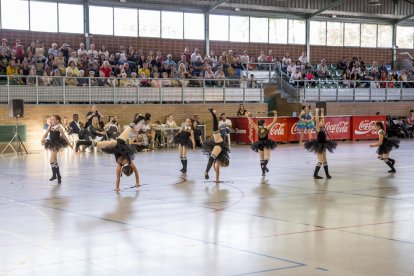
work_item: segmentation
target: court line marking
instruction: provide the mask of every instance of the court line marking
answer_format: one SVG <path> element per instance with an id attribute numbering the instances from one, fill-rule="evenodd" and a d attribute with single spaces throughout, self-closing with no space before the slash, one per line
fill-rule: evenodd
<path id="1" fill-rule="evenodd" d="M 339 229 L 339 231 L 347 233 L 354 234 L 358 235 L 371 237 L 379 239 L 391 241 L 396 242 L 408 244 L 414 245 L 414 242 L 401 240 L 392 238 L 388 238 L 374 235 L 367 234 L 359 232 L 348 231 Z"/>

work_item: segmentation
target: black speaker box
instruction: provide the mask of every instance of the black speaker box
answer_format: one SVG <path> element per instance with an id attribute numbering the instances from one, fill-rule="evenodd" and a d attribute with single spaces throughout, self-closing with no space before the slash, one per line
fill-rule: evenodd
<path id="1" fill-rule="evenodd" d="M 20 99 L 14 99 L 9 101 L 9 117 L 12 118 L 18 117 L 20 118 L 24 116 L 24 101 Z"/>

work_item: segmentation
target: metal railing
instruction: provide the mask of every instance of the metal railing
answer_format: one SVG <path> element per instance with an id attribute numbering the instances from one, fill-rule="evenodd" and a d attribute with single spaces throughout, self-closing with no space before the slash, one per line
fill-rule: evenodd
<path id="1" fill-rule="evenodd" d="M 264 83 L 275 83 L 276 81 L 276 77 L 278 73 L 280 70 L 280 64 L 276 63 L 262 63 L 256 62 L 254 63 L 251 62 L 247 63 L 242 63 L 242 75 L 245 75 L 247 79 L 252 74 L 254 75 L 255 79 L 262 81 Z"/>
<path id="2" fill-rule="evenodd" d="M 414 101 L 414 81 L 370 81 L 366 80 L 358 81 L 351 80 L 319 79 L 320 80 L 302 81 L 295 81 L 290 83 L 296 90 L 300 102 L 314 102 L 318 101 L 339 102 L 349 102 L 396 101 Z"/>
<path id="3" fill-rule="evenodd" d="M 195 102 L 199 103 L 212 102 L 238 102 L 242 103 L 249 102 L 264 102 L 263 83 L 260 79 L 252 82 L 235 79 L 163 79 L 113 78 L 64 77 L 34 76 L 27 76 L 15 75 L 13 76 L 0 76 L 0 103 L 7 103 L 12 99 L 22 99 L 27 103 L 60 103 L 64 104 L 79 103 L 135 103 L 188 103 Z"/>

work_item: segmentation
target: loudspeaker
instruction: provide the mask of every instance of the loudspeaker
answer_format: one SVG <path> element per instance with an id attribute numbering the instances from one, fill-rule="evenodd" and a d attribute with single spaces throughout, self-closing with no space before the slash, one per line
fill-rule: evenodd
<path id="1" fill-rule="evenodd" d="M 316 102 L 316 108 L 320 108 L 318 109 L 324 108 L 325 114 L 323 115 L 327 115 L 327 108 L 326 101 L 318 101 L 320 102 Z"/>
<path id="2" fill-rule="evenodd" d="M 14 99 L 10 101 L 9 102 L 9 117 L 11 118 L 20 117 L 20 118 L 24 116 L 24 101 L 21 99 Z"/>

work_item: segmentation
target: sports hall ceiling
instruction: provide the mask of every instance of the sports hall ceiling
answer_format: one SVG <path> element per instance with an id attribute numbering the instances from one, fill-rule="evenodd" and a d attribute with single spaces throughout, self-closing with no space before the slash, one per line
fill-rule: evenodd
<path id="1" fill-rule="evenodd" d="M 318 15 L 319 18 L 336 17 L 336 20 L 343 18 L 359 21 L 358 20 L 382 21 L 390 23 L 394 21 L 405 17 L 414 16 L 414 0 L 227 0 L 141 0 L 89 0 L 89 4 L 123 6 L 143 8 L 151 8 L 200 12 L 214 8 L 214 13 L 221 14 L 219 13 L 260 16 L 303 18 L 322 9 L 329 8 Z M 409 20 L 404 23 L 409 24 L 414 21 Z M 374 5 L 378 3 L 382 5 Z"/>

